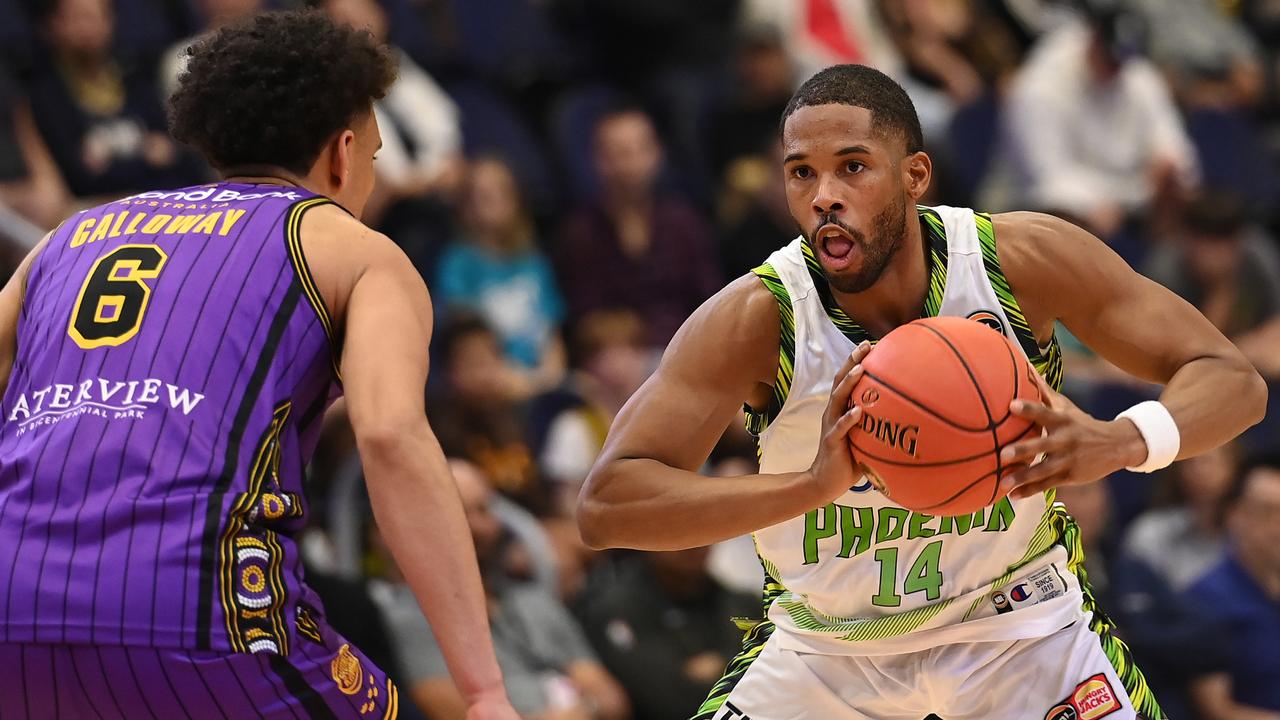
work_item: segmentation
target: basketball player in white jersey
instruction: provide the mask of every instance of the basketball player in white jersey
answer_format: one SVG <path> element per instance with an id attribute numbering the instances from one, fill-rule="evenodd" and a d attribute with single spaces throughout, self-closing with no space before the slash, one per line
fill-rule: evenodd
<path id="1" fill-rule="evenodd" d="M 876 70 L 847 64 L 819 72 L 798 90 L 786 110 L 782 132 L 787 203 L 804 234 L 702 305 L 672 341 L 659 369 L 620 413 L 580 499 L 580 529 L 590 546 L 670 550 L 706 545 L 752 531 L 766 574 L 764 618 L 747 631 L 742 651 L 694 717 L 698 720 L 919 720 L 932 712 L 945 720 L 1159 720 L 1164 715 L 1087 587 L 1077 529 L 1052 493 L 1058 484 L 1094 482 L 1122 468 L 1150 471 L 1223 444 L 1262 418 L 1266 384 L 1232 344 L 1189 304 L 1137 274 L 1096 238 L 1067 222 L 1031 212 L 987 216 L 962 208 L 916 206 L 930 183 L 931 168 L 914 108 L 901 87 Z M 930 315 L 968 316 L 1004 333 L 1019 346 L 1044 378 L 1044 404 L 1015 402 L 1012 411 L 1039 424 L 1047 432 L 1004 449 L 1004 461 L 1025 465 L 1006 479 L 1011 496 L 971 516 L 936 517 L 905 511 L 877 492 L 853 465 L 845 435 L 861 419 L 862 407 L 845 410 L 871 344 L 897 326 Z M 1061 382 L 1061 357 L 1053 330 L 1058 321 L 1113 365 L 1165 387 L 1159 400 L 1137 405 L 1114 420 L 1094 419 L 1049 388 Z M 743 403 L 760 448 L 760 474 L 729 479 L 695 473 Z"/>

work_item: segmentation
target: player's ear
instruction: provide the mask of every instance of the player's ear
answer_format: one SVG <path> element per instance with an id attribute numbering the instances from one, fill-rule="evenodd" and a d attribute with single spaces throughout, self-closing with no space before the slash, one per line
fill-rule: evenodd
<path id="1" fill-rule="evenodd" d="M 346 185 L 354 163 L 355 133 L 348 128 L 341 131 L 331 142 L 331 149 L 329 165 L 330 183 L 336 188 L 340 189 Z"/>
<path id="2" fill-rule="evenodd" d="M 917 151 L 907 156 L 902 165 L 905 186 L 910 197 L 915 201 L 923 196 L 930 186 L 932 173 L 932 164 L 931 159 L 924 151 Z"/>

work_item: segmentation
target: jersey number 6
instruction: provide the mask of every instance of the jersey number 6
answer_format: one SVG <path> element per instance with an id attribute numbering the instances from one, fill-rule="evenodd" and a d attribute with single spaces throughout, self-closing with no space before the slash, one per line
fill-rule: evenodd
<path id="1" fill-rule="evenodd" d="M 156 244 L 123 245 L 99 259 L 93 266 L 85 280 L 71 314 L 68 334 L 80 348 L 89 349 L 107 346 L 118 346 L 128 341 L 138 332 L 150 298 L 151 288 L 145 281 L 156 278 L 169 258 Z"/>

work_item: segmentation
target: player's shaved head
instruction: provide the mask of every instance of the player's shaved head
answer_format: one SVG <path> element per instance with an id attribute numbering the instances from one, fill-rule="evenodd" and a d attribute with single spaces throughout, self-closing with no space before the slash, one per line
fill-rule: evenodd
<path id="1" fill-rule="evenodd" d="M 907 154 L 923 150 L 924 141 L 920 122 L 911 99 L 900 85 L 882 72 L 864 65 L 846 64 L 828 67 L 812 76 L 794 93 L 783 114 L 782 125 L 799 108 L 812 106 L 834 104 L 865 108 L 871 113 L 873 128 L 886 134 L 896 133 L 905 140 Z"/>

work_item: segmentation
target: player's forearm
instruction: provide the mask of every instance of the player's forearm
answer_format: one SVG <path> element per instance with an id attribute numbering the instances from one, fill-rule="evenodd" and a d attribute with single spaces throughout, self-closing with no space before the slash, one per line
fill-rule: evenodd
<path id="1" fill-rule="evenodd" d="M 592 471 L 579 498 L 578 522 L 584 541 L 593 548 L 625 547 L 646 550 L 675 550 L 704 546 L 746 534 L 798 516 L 826 502 L 808 473 L 762 474 L 733 477 L 707 477 L 648 459 L 630 458 L 602 462 Z"/>
<path id="2" fill-rule="evenodd" d="M 441 449 L 424 418 L 420 427 L 401 431 L 390 437 L 360 439 L 360 449 L 373 508 L 380 530 L 432 626 L 459 692 L 471 703 L 484 696 L 504 693 L 501 675 L 493 652 L 485 599 L 473 546 L 458 494 Z"/>
<path id="3" fill-rule="evenodd" d="M 1172 415 L 1178 427 L 1180 439 L 1179 459 L 1195 456 L 1226 443 L 1263 419 L 1266 410 L 1268 389 L 1265 382 L 1253 367 L 1241 358 L 1204 357 L 1187 363 L 1178 370 L 1166 386 L 1160 399 Z"/>

